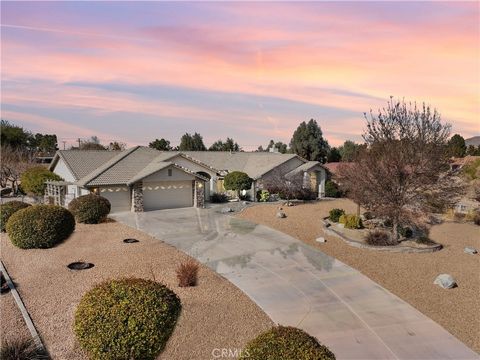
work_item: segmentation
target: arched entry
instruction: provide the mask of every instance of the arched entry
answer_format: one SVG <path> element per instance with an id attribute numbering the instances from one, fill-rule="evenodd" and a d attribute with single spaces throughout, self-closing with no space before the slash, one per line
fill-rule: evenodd
<path id="1" fill-rule="evenodd" d="M 197 174 L 207 179 L 208 179 L 204 187 L 205 191 L 204 197 L 205 195 L 205 201 L 210 201 L 210 186 L 211 178 L 210 174 L 207 173 L 202 171 L 200 171 L 195 174 Z"/>

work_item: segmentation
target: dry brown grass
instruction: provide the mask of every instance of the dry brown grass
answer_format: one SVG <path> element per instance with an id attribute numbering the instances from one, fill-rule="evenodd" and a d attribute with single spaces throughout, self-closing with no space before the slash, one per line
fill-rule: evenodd
<path id="1" fill-rule="evenodd" d="M 420 254 L 387 253 L 351 247 L 338 238 L 326 235 L 322 231 L 321 218 L 328 216 L 329 209 L 342 208 L 348 213 L 354 213 L 356 206 L 351 201 L 343 199 L 331 201 L 324 201 L 284 208 L 287 219 L 277 219 L 275 215 L 278 205 L 260 205 L 249 208 L 237 216 L 272 227 L 299 239 L 310 245 L 318 248 L 322 251 L 357 269 L 370 278 L 406 301 L 437 322 L 462 341 L 476 351 L 480 352 L 480 256 L 465 254 L 463 250 L 467 245 L 480 249 L 480 231 L 478 226 L 472 224 L 446 223 L 435 226 L 431 229 L 429 237 L 444 246 L 443 250 L 432 253 Z M 435 277 L 441 273 L 449 273 L 457 280 L 458 288 L 445 290 L 433 284 Z M 319 244 L 314 240 L 321 235 L 327 239 L 326 243 Z"/>
<path id="2" fill-rule="evenodd" d="M 191 260 L 180 264 L 176 271 L 178 282 L 178 287 L 188 287 L 197 285 L 197 277 L 199 266 L 195 261 Z"/>

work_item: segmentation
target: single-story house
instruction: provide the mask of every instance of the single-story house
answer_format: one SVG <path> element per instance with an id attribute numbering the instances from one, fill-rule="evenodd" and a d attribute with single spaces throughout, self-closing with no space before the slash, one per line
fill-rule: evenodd
<path id="1" fill-rule="evenodd" d="M 222 181 L 225 175 L 233 171 L 241 171 L 247 173 L 254 181 L 248 193 L 254 202 L 256 192 L 262 188 L 262 183 L 275 173 L 284 175 L 301 174 L 305 180 L 305 186 L 309 186 L 320 197 L 324 196 L 326 172 L 320 163 L 305 160 L 294 154 L 286 154 L 262 152 L 160 151 L 146 147 L 137 146 L 123 151 L 81 150 L 65 150 L 57 152 L 49 168 L 64 179 L 64 182 L 50 183 L 48 189 L 54 193 L 62 193 L 61 202 L 64 206 L 75 197 L 93 192 L 109 199 L 112 205 L 112 212 L 131 211 L 137 212 L 170 208 L 191 207 L 203 207 L 205 202 L 209 200 L 212 193 L 225 191 Z"/>

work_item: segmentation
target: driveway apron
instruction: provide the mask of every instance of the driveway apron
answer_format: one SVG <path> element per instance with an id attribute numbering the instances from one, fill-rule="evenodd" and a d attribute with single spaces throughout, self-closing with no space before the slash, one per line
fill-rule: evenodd
<path id="1" fill-rule="evenodd" d="M 275 323 L 302 328 L 332 350 L 338 359 L 456 359 L 480 359 L 478 355 L 436 323 L 356 270 L 284 233 L 221 213 L 219 206 L 208 209 L 189 208 L 155 211 L 143 213 L 120 213 L 112 215 L 114 219 L 146 233 L 181 250 L 205 264 L 237 286 L 265 311 Z"/>

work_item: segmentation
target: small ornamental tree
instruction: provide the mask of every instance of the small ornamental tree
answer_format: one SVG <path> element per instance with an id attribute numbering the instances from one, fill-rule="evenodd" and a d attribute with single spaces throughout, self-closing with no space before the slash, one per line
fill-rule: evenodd
<path id="1" fill-rule="evenodd" d="M 248 190 L 251 188 L 253 180 L 246 173 L 238 171 L 233 171 L 225 176 L 224 181 L 224 186 L 226 190 L 232 190 L 237 192 L 238 197 L 241 190 Z"/>
<path id="2" fill-rule="evenodd" d="M 46 181 L 59 181 L 63 180 L 60 176 L 50 171 L 47 168 L 40 166 L 30 168 L 21 175 L 21 184 L 22 188 L 26 193 L 39 196 L 44 194 L 46 186 Z"/>
<path id="3" fill-rule="evenodd" d="M 461 196 L 463 189 L 459 182 L 449 171 L 448 156 L 446 151 L 451 125 L 442 123 L 438 112 L 425 105 L 419 108 L 416 104 L 408 105 L 404 102 L 395 102 L 391 99 L 386 109 L 379 110 L 376 115 L 371 112 L 369 117 L 365 114 L 367 128 L 363 136 L 368 148 L 362 149 L 353 163 L 348 166 L 339 166 L 339 178 L 347 196 L 377 216 L 386 218 L 392 222 L 395 241 L 399 238 L 399 225 L 413 223 L 421 224 L 428 213 L 440 211 L 454 203 Z"/>

